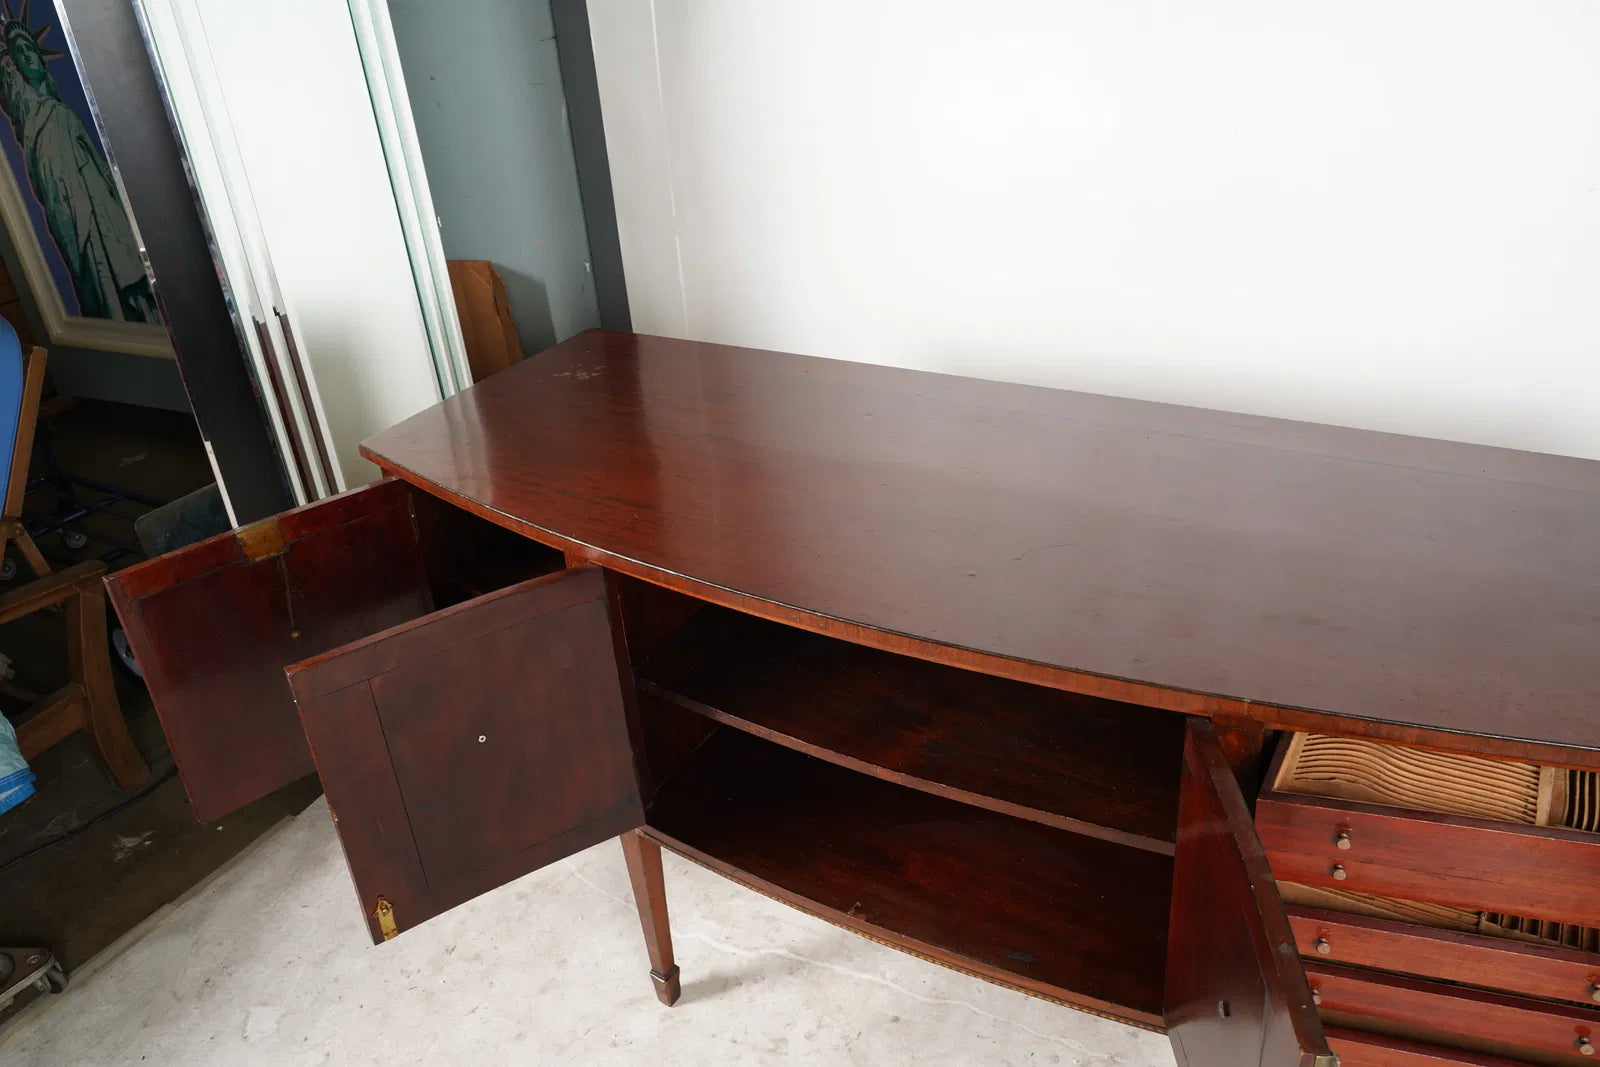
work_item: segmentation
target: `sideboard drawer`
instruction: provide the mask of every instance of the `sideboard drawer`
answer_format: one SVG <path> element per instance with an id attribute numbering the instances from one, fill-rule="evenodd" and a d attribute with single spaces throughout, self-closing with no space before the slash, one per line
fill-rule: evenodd
<path id="1" fill-rule="evenodd" d="M 1593 789 L 1594 772 L 1570 772 L 1536 765 L 1409 749 L 1368 741 L 1301 734 L 1282 747 L 1256 809 L 1256 824 L 1276 877 L 1282 881 L 1485 912 L 1495 912 L 1594 927 L 1600 924 L 1600 846 L 1587 797 Z"/>
<path id="2" fill-rule="evenodd" d="M 1484 819 L 1405 810 L 1379 805 L 1264 792 L 1258 800 L 1255 820 L 1274 873 L 1278 880 L 1480 910 L 1531 916 L 1587 926 L 1600 926 L 1600 836 L 1561 827 L 1527 826 Z"/>
<path id="3" fill-rule="evenodd" d="M 1519 1063 L 1502 1058 L 1363 1032 L 1333 1028 L 1325 1030 L 1330 1047 L 1339 1056 L 1339 1067 L 1524 1067 Z"/>
<path id="4" fill-rule="evenodd" d="M 1300 954 L 1308 960 L 1375 968 L 1546 999 L 1567 1001 L 1592 1007 L 1600 1003 L 1600 954 L 1551 945 L 1529 943 L 1504 937 L 1437 929 L 1327 910 L 1290 906 L 1288 914 Z"/>
<path id="5" fill-rule="evenodd" d="M 1373 972 L 1367 970 L 1307 962 L 1304 970 L 1323 1017 L 1371 1021 L 1373 1029 L 1409 1034 L 1424 1032 L 1438 1034 L 1463 1048 L 1499 1052 L 1516 1059 L 1533 1052 L 1554 1056 L 1558 1062 L 1594 1063 L 1600 1043 L 1600 1010 L 1554 1003 Z"/>

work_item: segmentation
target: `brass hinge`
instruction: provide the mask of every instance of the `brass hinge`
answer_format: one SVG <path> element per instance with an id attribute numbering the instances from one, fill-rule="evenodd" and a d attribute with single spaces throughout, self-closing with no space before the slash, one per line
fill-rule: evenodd
<path id="1" fill-rule="evenodd" d="M 395 920 L 393 906 L 385 898 L 378 898 L 373 915 L 378 922 L 384 941 L 393 940 L 399 933 Z"/>

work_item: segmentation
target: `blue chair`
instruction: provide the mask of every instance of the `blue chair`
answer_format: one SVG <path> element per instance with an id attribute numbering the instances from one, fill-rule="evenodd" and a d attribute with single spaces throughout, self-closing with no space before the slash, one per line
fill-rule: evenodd
<path id="1" fill-rule="evenodd" d="M 44 376 L 46 352 L 34 346 L 25 350 L 10 325 L 0 319 L 0 443 L 9 449 L 4 504 L 0 511 L 0 552 L 13 543 L 36 578 L 27 584 L 0 595 L 0 625 L 44 608 L 60 609 L 66 620 L 70 680 L 24 713 L 15 726 L 14 749 L 27 761 L 79 730 L 85 731 L 93 754 L 102 767 L 120 786 L 131 787 L 145 780 L 149 770 L 130 738 L 115 692 L 107 639 L 103 561 L 90 561 L 54 573 L 21 523 L 21 515 Z M 0 803 L 4 802 L 6 776 L 18 770 L 0 755 Z M 0 731 L 0 754 L 13 749 L 9 729 Z"/>
<path id="2" fill-rule="evenodd" d="M 13 543 L 36 578 L 43 578 L 51 573 L 51 569 L 21 521 L 34 435 L 44 381 L 46 352 L 38 347 L 24 348 L 11 325 L 0 319 L 0 446 L 4 447 L 5 462 L 0 467 L 6 474 L 4 499 L 0 509 L 0 557 Z"/>

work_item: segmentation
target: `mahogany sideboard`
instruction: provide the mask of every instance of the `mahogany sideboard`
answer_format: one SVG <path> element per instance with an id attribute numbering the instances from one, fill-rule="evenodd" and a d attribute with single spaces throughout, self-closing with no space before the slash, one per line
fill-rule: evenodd
<path id="1" fill-rule="evenodd" d="M 108 581 L 198 818 L 211 821 L 313 769 L 321 776 L 370 936 L 384 941 L 486 890 L 610 837 L 622 838 L 659 999 L 679 996 L 658 848 L 664 846 L 764 894 L 927 959 L 1076 1008 L 1164 1032 L 1189 1067 L 1584 1063 L 1600 1020 L 1600 945 L 1579 942 L 1600 923 L 1600 827 L 1540 824 L 1450 806 L 1485 783 L 1560 780 L 1576 812 L 1600 765 L 1600 466 L 1597 462 L 597 330 L 546 351 L 372 438 L 363 448 L 385 479 L 124 570 Z M 1414 805 L 1317 770 L 1327 744 L 1350 766 L 1422 792 Z M 1292 773 L 1267 760 L 1301 737 Z M 1444 912 L 1489 929 L 1444 929 Z"/>

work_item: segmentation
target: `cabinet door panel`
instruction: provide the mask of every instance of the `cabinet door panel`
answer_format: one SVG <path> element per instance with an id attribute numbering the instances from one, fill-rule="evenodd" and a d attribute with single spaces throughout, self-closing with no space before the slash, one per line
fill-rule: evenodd
<path id="1" fill-rule="evenodd" d="M 624 711 L 623 678 L 601 569 L 587 567 L 546 576 L 453 607 L 289 668 L 288 676 L 374 941 L 384 939 L 523 874 L 643 824 L 643 813 Z"/>
<path id="2" fill-rule="evenodd" d="M 207 823 L 314 770 L 283 674 L 285 665 L 427 612 L 432 606 L 410 514 L 410 492 L 404 483 L 391 480 L 312 504 L 126 569 L 106 579 L 110 595 L 142 670 L 197 818 Z"/>
<path id="3" fill-rule="evenodd" d="M 1332 1067 L 1336 1062 L 1323 1035 L 1285 910 L 1252 823 L 1250 812 L 1207 720 L 1194 719 L 1189 724 L 1185 745 L 1168 946 L 1164 1012 L 1176 1058 L 1187 1067 Z"/>

